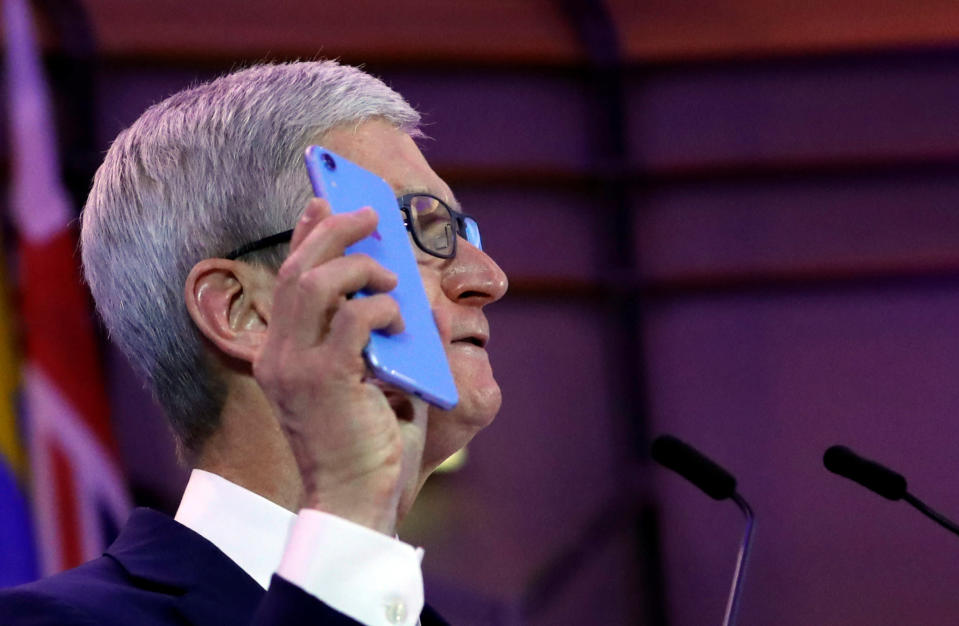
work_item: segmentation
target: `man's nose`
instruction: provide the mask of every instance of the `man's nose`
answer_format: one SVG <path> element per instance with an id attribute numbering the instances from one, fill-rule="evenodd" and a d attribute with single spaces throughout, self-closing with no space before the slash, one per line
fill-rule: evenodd
<path id="1" fill-rule="evenodd" d="M 508 279 L 504 272 L 491 257 L 465 240 L 461 238 L 457 243 L 457 255 L 447 267 L 442 278 L 442 289 L 452 301 L 482 306 L 497 301 L 505 295 L 508 287 Z"/>

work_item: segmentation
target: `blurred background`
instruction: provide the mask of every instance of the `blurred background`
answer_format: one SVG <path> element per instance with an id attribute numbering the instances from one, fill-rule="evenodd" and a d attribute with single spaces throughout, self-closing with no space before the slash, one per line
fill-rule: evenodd
<path id="1" fill-rule="evenodd" d="M 425 548 L 427 598 L 455 624 L 600 624 L 694 626 L 720 623 L 744 521 L 733 503 L 715 501 L 648 461 L 648 444 L 656 434 L 673 432 L 733 471 L 759 522 L 739 618 L 742 625 L 955 624 L 959 613 L 959 540 L 900 503 L 891 503 L 822 469 L 824 448 L 842 442 L 903 472 L 916 496 L 959 518 L 959 331 L 959 5 L 953 0 L 685 0 L 436 0 L 327 2 L 315 0 L 45 0 L 32 3 L 54 99 L 63 178 L 78 208 L 110 140 L 151 104 L 198 81 L 256 61 L 333 56 L 380 76 L 425 114 L 425 155 L 483 227 L 485 247 L 512 278 L 508 298 L 490 309 L 493 362 L 506 399 L 497 421 L 471 444 L 462 469 L 432 478 L 400 535 Z M 173 512 L 186 479 L 161 416 L 121 355 L 99 333 L 99 341 L 119 465 L 135 503 Z M 8 224 L 7 252 L 16 261 L 16 238 Z"/>

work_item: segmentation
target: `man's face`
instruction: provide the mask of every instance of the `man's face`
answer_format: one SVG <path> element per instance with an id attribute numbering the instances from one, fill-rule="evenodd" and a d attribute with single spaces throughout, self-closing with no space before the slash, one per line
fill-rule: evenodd
<path id="1" fill-rule="evenodd" d="M 507 277 L 490 257 L 460 238 L 455 259 L 442 259 L 426 254 L 414 246 L 421 274 L 458 389 L 460 401 L 450 412 L 431 407 L 423 463 L 424 477 L 446 458 L 469 442 L 473 435 L 492 421 L 501 405 L 501 392 L 494 378 L 485 346 L 489 338 L 489 326 L 481 308 L 503 297 L 507 288 Z M 322 145 L 385 179 L 398 195 L 414 192 L 425 192 L 438 196 L 456 209 L 457 205 L 449 187 L 431 168 L 413 140 L 406 134 L 386 122 L 375 120 L 365 122 L 356 127 L 346 127 L 330 131 L 322 140 Z"/>

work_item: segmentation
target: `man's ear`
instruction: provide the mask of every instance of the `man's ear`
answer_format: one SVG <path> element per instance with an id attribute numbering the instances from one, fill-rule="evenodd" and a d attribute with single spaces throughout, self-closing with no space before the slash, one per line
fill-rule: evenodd
<path id="1" fill-rule="evenodd" d="M 265 269 L 238 261 L 216 258 L 202 260 L 193 267 L 185 281 L 184 296 L 187 309 L 193 321 L 204 336 L 226 354 L 234 358 L 252 363 L 264 340 L 272 303 L 272 274 Z"/>

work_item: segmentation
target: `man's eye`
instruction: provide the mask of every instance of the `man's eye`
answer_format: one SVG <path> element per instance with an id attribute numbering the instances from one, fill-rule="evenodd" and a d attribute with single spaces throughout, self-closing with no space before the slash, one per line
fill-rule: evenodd
<path id="1" fill-rule="evenodd" d="M 426 196 L 419 196 L 412 199 L 411 206 L 411 210 L 414 216 L 426 216 L 443 212 L 440 204 L 436 199 Z"/>
<path id="2" fill-rule="evenodd" d="M 448 216 L 435 212 L 433 213 L 416 215 L 416 221 L 421 231 L 428 231 L 435 228 L 439 228 L 449 222 Z"/>

